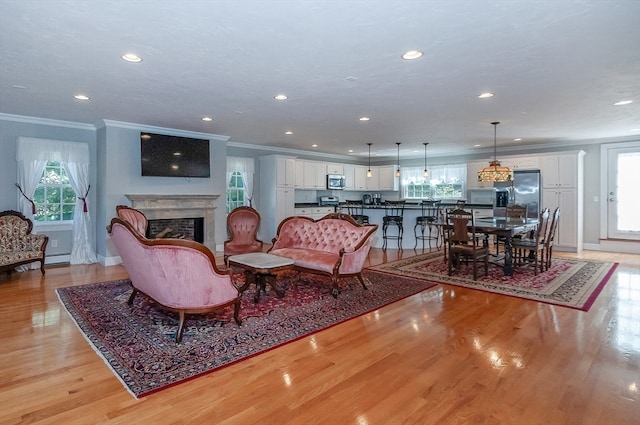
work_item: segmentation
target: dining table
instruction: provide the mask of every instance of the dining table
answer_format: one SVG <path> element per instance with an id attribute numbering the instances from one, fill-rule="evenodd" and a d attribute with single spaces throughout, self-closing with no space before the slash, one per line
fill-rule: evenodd
<path id="1" fill-rule="evenodd" d="M 474 217 L 475 233 L 483 233 L 486 235 L 484 244 L 487 244 L 488 236 L 493 235 L 503 236 L 504 240 L 504 261 L 500 264 L 503 269 L 505 276 L 513 276 L 513 257 L 512 240 L 515 235 L 526 234 L 536 230 L 539 222 L 538 218 L 527 218 L 523 219 L 499 217 Z M 471 222 L 468 227 L 471 229 Z"/>

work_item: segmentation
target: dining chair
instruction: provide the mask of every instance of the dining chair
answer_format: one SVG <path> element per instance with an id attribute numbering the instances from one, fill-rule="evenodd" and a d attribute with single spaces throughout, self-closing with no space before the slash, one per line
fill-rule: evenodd
<path id="1" fill-rule="evenodd" d="M 524 222 L 528 216 L 528 206 L 526 205 L 513 204 L 507 206 L 505 210 L 505 219 L 508 221 L 515 220 L 519 220 Z M 496 256 L 500 255 L 499 254 L 500 245 L 504 246 L 505 239 L 504 236 L 496 236 L 495 244 L 496 248 Z M 513 238 L 521 238 L 524 234 L 513 235 Z"/>
<path id="2" fill-rule="evenodd" d="M 460 259 L 464 258 L 471 261 L 473 274 L 473 280 L 477 280 L 478 276 L 478 269 L 480 265 L 484 264 L 484 274 L 488 275 L 488 264 L 489 248 L 480 242 L 476 234 L 475 224 L 473 211 L 466 211 L 462 209 L 455 209 L 447 212 L 446 217 L 446 226 L 447 234 L 446 238 L 448 246 L 448 275 L 452 275 L 454 267 L 457 271 L 460 267 Z"/>
<path id="3" fill-rule="evenodd" d="M 533 238 L 522 238 L 512 240 L 512 246 L 516 261 L 514 262 L 516 266 L 520 266 L 533 265 L 534 269 L 534 275 L 537 275 L 538 271 L 543 272 L 546 270 L 546 260 L 544 255 L 545 243 L 545 238 L 549 222 L 550 211 L 546 207 L 540 214 L 538 225 Z"/>
<path id="4" fill-rule="evenodd" d="M 398 240 L 398 249 L 402 250 L 403 226 L 403 218 L 406 201 L 401 200 L 399 201 L 385 201 L 384 206 L 385 210 L 385 214 L 383 217 L 383 245 L 382 249 L 386 250 L 388 239 L 394 239 Z M 395 235 L 388 235 L 388 226 L 396 226 L 399 232 Z"/>
<path id="5" fill-rule="evenodd" d="M 428 241 L 430 250 L 433 240 L 437 249 L 439 250 L 441 241 L 440 236 L 441 214 L 441 200 L 424 200 L 420 203 L 421 211 L 421 215 L 416 218 L 416 223 L 414 227 L 414 232 L 415 242 L 414 249 L 416 249 L 420 239 L 422 242 L 422 250 L 424 251 L 425 245 L 425 241 Z M 420 228 L 420 233 L 418 233 L 418 228 Z"/>
<path id="6" fill-rule="evenodd" d="M 551 265 L 552 252 L 555 236 L 557 232 L 560 213 L 560 209 L 558 206 L 554 211 L 551 219 L 551 223 L 548 227 L 548 230 L 544 241 L 545 249 L 544 247 L 545 265 L 547 271 Z"/>
<path id="7" fill-rule="evenodd" d="M 364 202 L 360 199 L 356 200 L 345 200 L 346 204 L 347 212 L 358 224 L 363 225 L 369 224 L 369 216 L 364 214 Z"/>

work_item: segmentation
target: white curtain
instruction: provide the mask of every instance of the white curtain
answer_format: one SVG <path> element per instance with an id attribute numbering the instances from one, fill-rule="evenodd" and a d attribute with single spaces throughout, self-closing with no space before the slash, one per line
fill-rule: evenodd
<path id="1" fill-rule="evenodd" d="M 73 244 L 70 260 L 71 264 L 92 263 L 97 262 L 92 238 L 90 214 L 86 200 L 89 189 L 89 148 L 87 143 L 73 142 L 45 139 L 19 137 L 17 144 L 18 179 L 22 190 L 30 200 L 34 193 L 47 161 L 56 161 L 62 163 L 67 173 L 78 200 L 74 211 Z M 22 204 L 23 212 L 26 206 L 30 213 L 28 217 L 33 218 L 31 202 L 25 200 Z"/>
<path id="2" fill-rule="evenodd" d="M 239 172 L 241 175 L 244 183 L 248 201 L 250 206 L 252 206 L 253 193 L 255 168 L 254 158 L 234 157 L 227 157 L 227 187 L 233 172 Z"/>
<path id="3" fill-rule="evenodd" d="M 93 245 L 91 221 L 88 205 L 88 196 L 90 188 L 88 171 L 89 163 L 65 162 L 64 165 L 71 185 L 76 195 L 77 200 L 74 210 L 73 235 L 73 244 L 70 259 L 70 264 L 88 264 L 97 262 L 97 257 L 94 251 Z"/>

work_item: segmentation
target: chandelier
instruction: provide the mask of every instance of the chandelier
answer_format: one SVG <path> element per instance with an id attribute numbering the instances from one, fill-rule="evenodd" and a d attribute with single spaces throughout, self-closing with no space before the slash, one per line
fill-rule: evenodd
<path id="1" fill-rule="evenodd" d="M 501 166 L 500 162 L 497 160 L 496 149 L 496 144 L 497 126 L 501 122 L 494 122 L 490 123 L 494 126 L 494 160 L 490 162 L 489 166 L 482 168 L 477 174 L 478 182 L 504 182 L 511 181 L 513 173 L 511 169 L 508 167 Z"/>

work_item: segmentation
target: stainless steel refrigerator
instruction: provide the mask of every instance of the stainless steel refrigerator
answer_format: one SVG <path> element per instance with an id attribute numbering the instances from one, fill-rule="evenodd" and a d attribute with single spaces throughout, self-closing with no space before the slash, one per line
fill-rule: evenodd
<path id="1" fill-rule="evenodd" d="M 495 196 L 494 207 L 494 217 L 505 217 L 506 205 L 516 204 L 527 205 L 528 209 L 528 217 L 533 218 L 538 218 L 541 206 L 540 175 L 540 170 L 525 170 L 521 171 L 515 170 L 512 182 L 494 183 Z"/>

